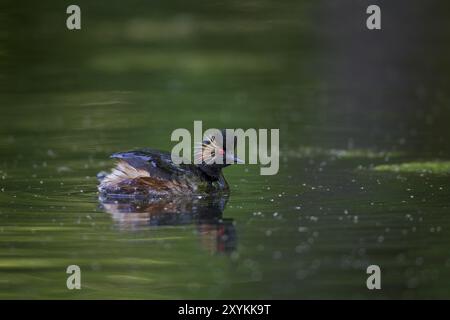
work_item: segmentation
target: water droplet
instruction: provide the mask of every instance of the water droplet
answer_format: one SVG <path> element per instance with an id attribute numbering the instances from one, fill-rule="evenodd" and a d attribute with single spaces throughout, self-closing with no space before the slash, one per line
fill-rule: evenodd
<path id="1" fill-rule="evenodd" d="M 422 257 L 418 257 L 415 262 L 417 266 L 421 266 L 423 264 L 424 260 Z"/>
<path id="2" fill-rule="evenodd" d="M 232 252 L 230 256 L 231 260 L 234 260 L 235 261 L 239 259 L 239 253 L 237 251 L 233 251 L 235 252 Z"/>
<path id="3" fill-rule="evenodd" d="M 273 259 L 277 260 L 280 259 L 281 259 L 282 255 L 281 251 L 274 251 L 273 253 L 273 257 L 272 255 Z"/>

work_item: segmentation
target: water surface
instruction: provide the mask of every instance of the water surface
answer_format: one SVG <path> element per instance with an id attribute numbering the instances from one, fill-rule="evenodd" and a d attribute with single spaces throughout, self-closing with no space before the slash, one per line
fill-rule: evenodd
<path id="1" fill-rule="evenodd" d="M 447 4 L 398 1 L 383 8 L 383 32 L 369 33 L 364 25 L 365 2 L 343 1 L 333 5 L 331 1 L 243 2 L 147 2 L 135 0 L 122 3 L 78 1 L 83 13 L 83 30 L 71 33 L 65 29 L 65 5 L 56 1 L 27 2 L 27 6 L 4 0 L 0 25 L 0 298 L 104 299 L 109 298 L 165 299 L 184 298 L 449 298 L 450 256 L 449 183 L 449 107 L 448 20 L 444 15 Z M 260 176 L 258 166 L 240 165 L 224 169 L 232 191 L 229 198 L 209 202 L 202 199 L 162 205 L 174 211 L 167 215 L 156 204 L 101 204 L 98 200 L 96 174 L 111 167 L 110 153 L 141 147 L 171 150 L 170 133 L 177 128 L 193 128 L 193 120 L 202 120 L 205 127 L 234 128 L 280 128 L 280 172 L 274 176 Z M 67 290 L 65 268 L 74 263 L 82 269 L 82 290 Z M 382 269 L 382 291 L 368 291 L 366 268 L 373 263 Z"/>

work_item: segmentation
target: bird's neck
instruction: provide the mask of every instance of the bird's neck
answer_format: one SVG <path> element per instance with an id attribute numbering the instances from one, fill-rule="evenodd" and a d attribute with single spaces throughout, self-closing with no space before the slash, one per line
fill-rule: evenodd
<path id="1" fill-rule="evenodd" d="M 202 164 L 198 166 L 201 171 L 206 174 L 209 178 L 213 180 L 217 180 L 220 178 L 221 174 L 222 167 L 217 165 L 210 165 Z"/>

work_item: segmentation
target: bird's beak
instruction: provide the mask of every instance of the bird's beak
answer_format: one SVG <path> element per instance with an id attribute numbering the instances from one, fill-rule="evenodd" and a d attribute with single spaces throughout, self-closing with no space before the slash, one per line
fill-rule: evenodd
<path id="1" fill-rule="evenodd" d="M 226 159 L 228 161 L 229 161 L 234 164 L 244 164 L 245 162 L 236 156 L 235 155 L 227 154 Z"/>
<path id="2" fill-rule="evenodd" d="M 245 162 L 236 156 L 234 157 L 234 161 L 238 164 L 244 164 Z"/>

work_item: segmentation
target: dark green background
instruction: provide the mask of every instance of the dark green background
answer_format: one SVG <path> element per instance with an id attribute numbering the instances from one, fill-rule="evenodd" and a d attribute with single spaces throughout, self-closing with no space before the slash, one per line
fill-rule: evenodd
<path id="1" fill-rule="evenodd" d="M 0 1 L 0 298 L 164 298 L 450 298 L 449 162 L 449 37 L 448 4 L 444 1 L 98 1 L 75 1 L 82 9 L 82 31 L 68 31 L 65 26 L 67 1 Z M 114 152 L 145 146 L 171 150 L 170 133 L 180 127 L 191 129 L 195 120 L 203 120 L 205 127 L 238 128 L 280 128 L 280 172 L 274 176 L 260 176 L 258 166 L 235 166 L 224 170 L 232 192 L 223 216 L 234 221 L 237 242 L 234 252 L 220 253 L 213 249 L 215 243 L 199 232 L 196 224 L 152 226 L 145 220 L 135 223 L 104 211 L 97 201 L 95 174 L 112 166 L 107 156 Z M 382 11 L 382 31 L 368 31 L 365 26 L 367 4 L 380 4 Z M 382 269 L 382 290 L 374 292 L 366 289 L 366 266 L 377 263 Z M 67 291 L 65 269 L 72 263 L 82 268 L 82 290 Z"/>

